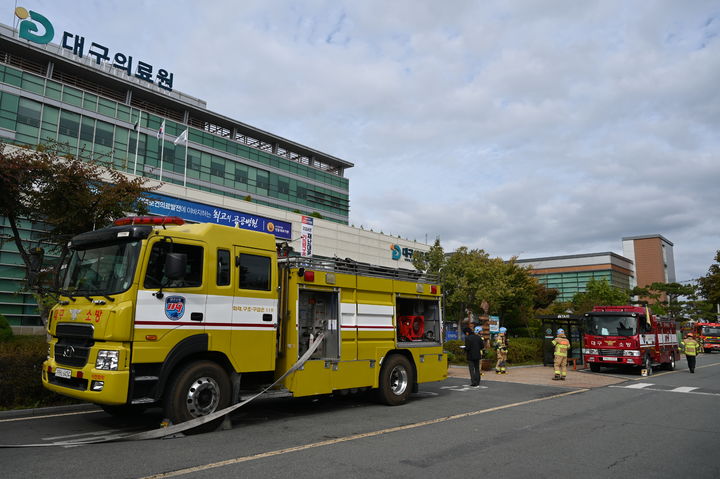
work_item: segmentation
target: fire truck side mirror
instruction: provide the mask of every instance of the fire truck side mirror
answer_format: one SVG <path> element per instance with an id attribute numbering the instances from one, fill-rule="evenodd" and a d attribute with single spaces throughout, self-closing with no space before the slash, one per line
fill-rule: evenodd
<path id="1" fill-rule="evenodd" d="M 165 260 L 165 276 L 171 280 L 177 280 L 183 278 L 185 274 L 187 263 L 187 255 L 179 253 L 168 253 Z"/>

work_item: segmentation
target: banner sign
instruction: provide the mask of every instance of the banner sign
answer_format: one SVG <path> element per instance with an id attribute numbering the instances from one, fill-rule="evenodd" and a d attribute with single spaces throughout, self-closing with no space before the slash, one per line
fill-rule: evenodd
<path id="1" fill-rule="evenodd" d="M 499 329 L 500 317 L 491 315 L 490 317 L 489 315 L 489 329 L 490 333 L 498 333 Z"/>
<path id="2" fill-rule="evenodd" d="M 94 58 L 96 66 L 100 67 L 106 64 L 123 71 L 129 76 L 154 84 L 167 91 L 172 91 L 174 74 L 162 68 L 157 69 L 157 74 L 153 76 L 154 66 L 140 60 L 134 61 L 133 56 L 119 52 L 112 52 L 108 47 L 90 40 L 86 41 L 85 37 L 64 31 L 61 44 L 62 48 L 70 51 L 74 55 L 81 58 L 85 55 Z M 50 43 L 54 39 L 55 29 L 51 22 L 43 15 L 34 11 L 29 11 L 22 7 L 16 7 L 15 14 L 19 20 L 18 33 L 20 38 L 42 45 Z"/>
<path id="3" fill-rule="evenodd" d="M 306 257 L 312 256 L 312 245 L 313 223 L 313 218 L 306 216 L 302 216 L 301 243 L 301 256 Z"/>
<path id="4" fill-rule="evenodd" d="M 292 223 L 249 214 L 175 198 L 155 193 L 146 193 L 146 203 L 150 213 L 165 216 L 178 216 L 186 220 L 202 223 L 213 223 L 273 234 L 279 239 L 292 240 Z"/>

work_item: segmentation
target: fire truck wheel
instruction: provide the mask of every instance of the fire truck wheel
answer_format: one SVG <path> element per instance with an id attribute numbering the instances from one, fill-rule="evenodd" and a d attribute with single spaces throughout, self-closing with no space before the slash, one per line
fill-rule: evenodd
<path id="1" fill-rule="evenodd" d="M 378 395 L 382 403 L 393 406 L 405 403 L 411 392 L 414 379 L 413 369 L 408 359 L 401 355 L 395 354 L 385 360 L 380 374 Z"/>
<path id="2" fill-rule="evenodd" d="M 166 392 L 164 408 L 166 417 L 175 424 L 184 422 L 213 413 L 229 406 L 231 398 L 231 385 L 227 374 L 223 368 L 211 361 L 199 361 L 188 364 L 178 371 L 171 381 Z M 222 423 L 223 418 L 219 418 L 184 432 L 188 435 L 213 431 Z"/>
<path id="3" fill-rule="evenodd" d="M 670 357 L 670 361 L 667 363 L 665 363 L 665 367 L 666 369 L 671 371 L 675 369 L 675 358 L 673 354 L 671 352 Z"/>
<path id="4" fill-rule="evenodd" d="M 592 372 L 600 372 L 601 367 L 600 364 L 596 363 L 590 363 L 590 368 Z"/>
<path id="5" fill-rule="evenodd" d="M 652 365 L 651 360 L 649 356 L 645 356 L 643 363 L 642 368 L 647 370 L 647 376 L 650 376 L 652 373 Z"/>

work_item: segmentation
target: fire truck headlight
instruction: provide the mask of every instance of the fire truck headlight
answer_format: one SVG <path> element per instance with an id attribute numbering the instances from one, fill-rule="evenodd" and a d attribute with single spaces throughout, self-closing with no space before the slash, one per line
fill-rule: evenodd
<path id="1" fill-rule="evenodd" d="M 113 350 L 99 350 L 97 358 L 95 368 L 102 370 L 117 370 L 119 362 L 119 351 Z"/>
<path id="2" fill-rule="evenodd" d="M 641 354 L 642 353 L 638 350 L 625 350 L 624 355 L 627 356 L 639 357 Z"/>
<path id="3" fill-rule="evenodd" d="M 590 355 L 597 355 L 598 353 L 598 349 L 584 348 L 583 349 L 583 354 Z"/>

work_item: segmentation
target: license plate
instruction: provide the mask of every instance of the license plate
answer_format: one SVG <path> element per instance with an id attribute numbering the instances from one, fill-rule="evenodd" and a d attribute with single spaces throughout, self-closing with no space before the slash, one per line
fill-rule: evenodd
<path id="1" fill-rule="evenodd" d="M 55 373 L 55 376 L 61 378 L 70 379 L 72 376 L 72 371 L 68 369 L 60 368 L 58 368 Z"/>
<path id="2" fill-rule="evenodd" d="M 603 357 L 602 360 L 605 361 L 616 361 L 619 359 L 615 357 Z"/>

